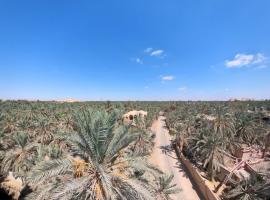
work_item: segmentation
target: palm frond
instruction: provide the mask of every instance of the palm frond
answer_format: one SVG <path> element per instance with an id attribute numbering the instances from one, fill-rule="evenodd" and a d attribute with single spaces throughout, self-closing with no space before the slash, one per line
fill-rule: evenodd
<path id="1" fill-rule="evenodd" d="M 89 180 L 89 178 L 87 177 L 83 177 L 75 179 L 70 179 L 61 183 L 57 188 L 58 189 L 55 189 L 51 198 L 53 200 L 61 200 L 72 199 L 76 199 L 85 192 L 88 188 L 87 188 Z"/>
<path id="2" fill-rule="evenodd" d="M 29 181 L 33 184 L 35 184 L 50 180 L 50 179 L 58 176 L 67 174 L 72 175 L 73 171 L 72 168 L 72 164 L 70 160 L 71 159 L 56 159 L 54 160 L 44 161 L 37 164 L 32 170 L 29 175 Z"/>

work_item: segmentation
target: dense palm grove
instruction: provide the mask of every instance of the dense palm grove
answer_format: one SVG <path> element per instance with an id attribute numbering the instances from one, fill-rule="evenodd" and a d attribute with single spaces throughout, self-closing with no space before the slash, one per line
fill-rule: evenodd
<path id="1" fill-rule="evenodd" d="M 172 176 L 161 173 L 156 167 L 148 163 L 148 157 L 153 146 L 154 135 L 150 130 L 153 121 L 158 117 L 159 111 L 164 111 L 166 118 L 166 123 L 170 132 L 175 138 L 174 142 L 180 147 L 185 156 L 203 171 L 205 171 L 209 180 L 214 180 L 223 161 L 224 154 L 232 154 L 236 147 L 243 144 L 263 146 L 265 150 L 264 155 L 267 160 L 267 149 L 270 144 L 269 139 L 269 122 L 270 102 L 146 102 L 84 102 L 68 103 L 52 102 L 0 101 L 0 160 L 1 190 L 16 199 L 105 199 L 170 199 L 170 195 L 179 191 L 171 182 Z M 227 189 L 224 197 L 232 199 L 265 199 L 270 197 L 269 185 L 270 173 L 264 173 L 244 182 L 231 184 Z M 145 122 L 138 121 L 136 127 L 123 123 L 122 117 L 124 113 L 134 109 L 148 111 L 148 116 Z M 7 182 L 5 177 L 10 177 L 11 181 Z"/>
<path id="2" fill-rule="evenodd" d="M 125 111 L 140 107 L 140 105 L 129 103 L 113 103 L 109 102 L 103 103 L 94 102 L 88 103 L 31 102 L 23 101 L 6 101 L 0 103 L 1 114 L 0 119 L 1 141 L 0 141 L 2 189 L 15 199 L 102 199 L 157 199 L 169 199 L 169 194 L 178 191 L 171 183 L 172 179 L 147 162 L 147 156 L 151 151 L 153 141 L 152 133 L 148 130 L 155 113 L 150 105 L 146 104 L 149 109 L 149 118 L 143 123 L 138 120 L 136 128 L 122 123 L 122 115 Z"/>
<path id="3" fill-rule="evenodd" d="M 171 134 L 174 136 L 176 144 L 186 157 L 197 167 L 202 171 L 206 172 L 206 178 L 213 182 L 220 170 L 220 167 L 225 164 L 224 157 L 228 155 L 233 155 L 236 149 L 244 145 L 249 146 L 255 146 L 262 147 L 263 151 L 262 158 L 268 161 L 270 160 L 270 154 L 266 155 L 267 150 L 269 150 L 270 142 L 270 101 L 262 102 L 236 102 L 203 102 L 175 103 L 167 107 L 167 118 L 166 122 Z M 270 199 L 270 167 L 268 163 L 264 172 L 253 175 L 249 180 L 244 180 L 237 182 L 227 180 L 227 187 L 223 194 L 224 199 Z"/>

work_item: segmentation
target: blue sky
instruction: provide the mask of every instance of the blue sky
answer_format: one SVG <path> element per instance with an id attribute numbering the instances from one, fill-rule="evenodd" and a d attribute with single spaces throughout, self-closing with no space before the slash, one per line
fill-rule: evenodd
<path id="1" fill-rule="evenodd" d="M 16 0 L 0 0 L 0 99 L 39 99 L 44 100 L 74 98 L 81 100 L 162 100 L 214 100 L 234 98 L 252 98 L 261 99 L 270 98 L 270 0 L 207 0 L 203 1 L 187 0 L 138 0 L 134 1 L 126 0 L 105 1 L 101 0 L 80 0 L 76 1 L 66 0 Z"/>

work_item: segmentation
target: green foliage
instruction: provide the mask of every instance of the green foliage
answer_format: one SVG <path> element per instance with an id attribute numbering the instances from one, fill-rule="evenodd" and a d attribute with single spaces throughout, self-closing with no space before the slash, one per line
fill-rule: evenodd
<path id="1" fill-rule="evenodd" d="M 267 135 L 270 129 L 269 122 L 265 121 L 269 117 L 269 112 L 263 108 L 270 106 L 268 101 L 264 102 L 175 102 L 167 105 L 166 112 L 166 123 L 171 135 L 173 135 L 175 139 L 175 143 L 186 157 L 187 157 L 199 168 L 206 171 L 209 179 L 214 179 L 224 161 L 224 155 L 234 154 L 235 150 L 242 145 L 259 145 L 267 151 L 269 144 Z"/>
<path id="2" fill-rule="evenodd" d="M 6 175 L 9 171 L 13 171 L 15 175 L 22 177 L 34 192 L 28 194 L 28 199 L 81 199 L 98 197 L 105 199 L 109 196 L 113 199 L 150 199 L 158 188 L 148 180 L 148 174 L 158 177 L 158 170 L 147 163 L 147 157 L 153 146 L 153 135 L 150 129 L 153 122 L 158 116 L 160 111 L 165 111 L 166 125 L 176 142 L 181 148 L 186 156 L 199 167 L 207 172 L 209 178 L 213 178 L 218 171 L 220 166 L 223 162 L 223 153 L 231 154 L 238 145 L 249 144 L 261 145 L 268 149 L 267 135 L 270 129 L 267 119 L 269 115 L 270 101 L 230 102 L 130 102 L 90 102 L 62 103 L 58 102 L 0 101 L 0 176 Z M 130 127 L 122 125 L 122 114 L 133 109 L 147 111 L 149 116 L 142 122 L 138 122 L 138 127 Z M 156 179 L 164 197 L 167 198 L 165 194 L 167 189 L 163 185 L 172 178 Z M 75 163 L 81 164 L 75 167 Z M 266 191 L 262 189 L 257 189 L 261 191 Z"/>
<path id="3" fill-rule="evenodd" d="M 260 200 L 269 199 L 270 197 L 270 184 L 269 180 L 266 179 L 266 180 L 259 176 L 255 176 L 253 175 L 249 180 L 245 180 L 240 183 L 239 183 L 232 189 L 226 193 L 224 195 L 224 199 L 233 200 Z"/>
<path id="4" fill-rule="evenodd" d="M 174 176 L 175 175 L 166 175 L 159 177 L 158 188 L 157 193 L 163 198 L 161 199 L 167 200 L 171 200 L 170 195 L 172 194 L 176 194 L 180 192 L 181 192 L 181 190 L 180 188 L 176 188 L 176 184 L 172 183 Z"/>
<path id="5" fill-rule="evenodd" d="M 97 199 L 117 199 L 121 198 L 128 199 L 148 199 L 152 195 L 146 191 L 142 193 L 141 186 L 132 179 L 122 177 L 123 172 L 120 170 L 125 170 L 129 165 L 127 159 L 118 159 L 120 151 L 124 150 L 128 145 L 136 139 L 136 135 L 128 134 L 128 127 L 118 124 L 119 113 L 114 111 L 109 113 L 104 111 L 82 110 L 74 116 L 76 134 L 70 136 L 69 141 L 71 148 L 71 157 L 42 162 L 35 166 L 30 174 L 30 180 L 32 184 L 40 183 L 41 184 L 57 183 L 57 187 L 51 188 L 51 199 L 74 199 L 72 198 L 86 199 L 90 198 Z M 79 174 L 76 167 L 76 156 L 80 158 L 78 163 L 80 162 L 82 168 Z M 125 163 L 123 166 L 119 163 Z M 38 198 L 39 193 L 36 194 Z"/>
<path id="6" fill-rule="evenodd" d="M 34 143 L 28 143 L 28 137 L 26 133 L 18 133 L 16 134 L 15 134 L 13 139 L 15 143 L 15 146 L 7 151 L 5 151 L 5 155 L 3 157 L 1 161 L 1 172 L 6 174 L 10 171 L 17 172 L 24 172 L 30 169 L 33 164 L 31 160 L 34 154 L 36 148 L 36 144 Z"/>

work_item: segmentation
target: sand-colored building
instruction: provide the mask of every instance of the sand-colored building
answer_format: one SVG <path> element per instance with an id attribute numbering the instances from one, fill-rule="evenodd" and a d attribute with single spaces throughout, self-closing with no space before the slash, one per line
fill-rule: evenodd
<path id="1" fill-rule="evenodd" d="M 140 118 L 143 122 L 147 115 L 147 112 L 142 110 L 136 111 L 138 110 L 132 110 L 134 111 L 130 111 L 123 115 L 123 121 L 126 123 L 133 124 L 131 125 L 136 125 L 135 119 L 136 120 L 138 118 Z"/>

